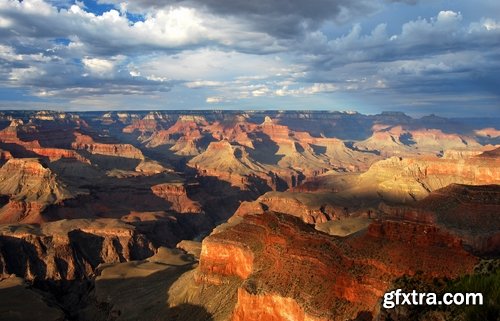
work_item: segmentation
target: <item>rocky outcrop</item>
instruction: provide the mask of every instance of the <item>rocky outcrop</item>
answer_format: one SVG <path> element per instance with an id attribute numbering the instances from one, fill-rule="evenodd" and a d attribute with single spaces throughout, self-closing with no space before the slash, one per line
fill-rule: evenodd
<path id="1" fill-rule="evenodd" d="M 435 191 L 425 198 L 410 207 L 381 205 L 382 218 L 370 226 L 370 233 L 392 239 L 397 239 L 409 242 L 418 242 L 422 244 L 440 244 L 448 246 L 462 246 L 479 255 L 498 255 L 500 251 L 500 219 L 498 213 L 500 213 L 500 185 L 473 186 L 453 184 Z M 400 224 L 402 220 L 406 224 Z"/>
<path id="2" fill-rule="evenodd" d="M 32 150 L 34 148 L 41 148 L 40 144 L 37 140 L 31 141 L 25 141 L 20 139 L 18 135 L 18 128 L 23 125 L 23 121 L 15 119 L 11 121 L 9 126 L 0 131 L 0 143 L 4 144 L 8 144 L 10 151 L 18 153 L 19 155 L 26 156 L 26 151 Z"/>
<path id="3" fill-rule="evenodd" d="M 170 171 L 172 170 L 164 167 L 164 166 L 157 162 L 149 159 L 144 159 L 136 166 L 135 171 L 147 175 L 152 175 Z"/>
<path id="4" fill-rule="evenodd" d="M 65 220 L 37 225 L 4 225 L 0 227 L 0 258 L 1 265 L 0 270 L 3 275 L 14 274 L 27 280 L 72 280 L 86 278 L 93 274 L 96 268 L 103 263 L 121 262 L 146 258 L 154 254 L 154 248 L 144 235 L 137 232 L 133 226 L 112 219 L 84 220 Z"/>
<path id="5" fill-rule="evenodd" d="M 63 148 L 47 147 L 42 147 L 38 139 L 28 141 L 22 140 L 19 136 L 19 128 L 23 127 L 23 123 L 19 121 L 12 121 L 8 127 L 0 131 L 0 143 L 7 144 L 6 146 L 14 151 L 18 157 L 34 156 L 38 155 L 42 157 L 46 157 L 49 161 L 55 161 L 64 158 L 74 159 L 86 163 L 90 163 L 87 159 L 73 150 Z M 65 144 L 60 142 L 67 140 L 68 132 L 60 130 L 59 131 L 48 126 L 49 128 L 42 127 L 41 129 L 37 129 L 32 126 L 26 126 L 26 134 L 30 137 L 39 137 L 55 145 L 63 145 Z M 44 114 L 40 114 L 44 121 L 58 119 L 60 115 Z M 6 150 L 5 153 L 9 153 L 1 158 L 12 158 L 12 154 Z"/>
<path id="6" fill-rule="evenodd" d="M 156 147 L 167 144 L 173 144 L 172 149 L 177 155 L 197 155 L 198 151 L 196 147 L 197 142 L 203 137 L 202 132 L 204 126 L 208 125 L 207 121 L 201 116 L 196 116 L 182 115 L 178 118 L 177 122 L 167 129 L 163 130 L 155 131 L 147 141 L 147 147 Z"/>
<path id="7" fill-rule="evenodd" d="M 3 150 L 0 149 L 0 160 L 2 161 L 6 161 L 14 157 L 12 155 L 9 151 Z"/>
<path id="8" fill-rule="evenodd" d="M 477 260 L 454 243 L 449 244 L 422 242 L 410 242 L 371 233 L 359 233 L 340 239 L 318 232 L 295 217 L 270 212 L 257 215 L 247 215 L 240 222 L 216 231 L 203 241 L 199 270 L 198 281 L 213 284 L 224 284 L 228 282 L 242 282 L 238 291 L 238 301 L 233 311 L 232 320 L 262 320 L 259 316 L 265 315 L 267 320 L 337 320 L 354 319 L 360 311 L 374 313 L 379 299 L 394 279 L 404 274 L 413 274 L 418 270 L 429 277 L 440 276 L 455 276 L 471 270 Z M 408 256 L 408 250 L 419 255 Z"/>
<path id="9" fill-rule="evenodd" d="M 266 210 L 283 213 L 301 218 L 306 223 L 314 224 L 317 223 L 322 223 L 333 220 L 337 220 L 348 216 L 350 212 L 354 211 L 352 207 L 348 206 L 346 202 L 338 199 L 330 193 L 326 194 L 320 193 L 281 192 L 268 192 L 252 202 L 243 202 L 234 215 L 243 216 L 250 214 L 263 214 Z"/>
<path id="10" fill-rule="evenodd" d="M 232 145 L 226 140 L 210 143 L 206 151 L 199 155 L 193 158 L 188 162 L 188 166 L 195 168 L 202 176 L 213 176 L 230 183 L 235 186 L 245 188 L 250 181 L 250 177 L 257 177 L 263 180 L 271 180 L 267 173 L 266 169 L 260 164 L 251 159 L 245 149 L 239 146 Z"/>
<path id="11" fill-rule="evenodd" d="M 47 157 L 50 161 L 55 161 L 60 159 L 63 158 L 75 159 L 81 162 L 85 163 L 90 164 L 90 161 L 73 150 L 56 148 L 33 148 L 32 151 L 37 154 L 41 156 Z"/>
<path id="12" fill-rule="evenodd" d="M 271 294 L 265 295 L 254 295 L 239 287 L 237 298 L 238 302 L 233 313 L 232 321 L 258 321 L 262 320 L 277 321 L 285 321 L 289 320 L 304 321 L 327 321 L 327 318 L 315 317 L 308 314 L 304 310 L 294 299 Z"/>
<path id="13" fill-rule="evenodd" d="M 131 122 L 131 123 L 122 129 L 123 133 L 132 133 L 136 131 L 140 132 L 141 134 L 152 133 L 158 130 L 163 129 L 163 126 L 172 122 L 171 116 L 158 112 L 150 112 L 141 119 L 137 119 L 140 117 L 137 115 L 130 115 L 123 113 L 118 113 L 117 115 L 119 120 L 124 123 Z"/>
<path id="14" fill-rule="evenodd" d="M 497 148 L 490 150 L 484 152 L 478 155 L 477 154 L 477 158 L 484 159 L 496 159 L 500 158 L 500 147 L 497 147 Z"/>
<path id="15" fill-rule="evenodd" d="M 156 195 L 166 200 L 171 203 L 171 210 L 180 213 L 201 213 L 202 211 L 201 205 L 199 203 L 192 200 L 188 197 L 186 189 L 183 183 L 161 183 L 163 184 L 158 184 L 151 187 L 152 192 Z"/>
<path id="16" fill-rule="evenodd" d="M 5 195 L 9 197 L 9 203 L 0 209 L 0 222 L 5 223 L 19 222 L 34 223 L 39 223 L 45 221 L 40 212 L 48 205 L 59 203 L 67 199 L 74 197 L 74 193 L 58 180 L 56 175 L 48 168 L 43 165 L 38 159 L 11 159 L 0 168 L 0 194 Z"/>
<path id="17" fill-rule="evenodd" d="M 137 148 L 129 144 L 112 144 L 96 143 L 90 136 L 77 133 L 76 134 L 75 140 L 72 144 L 72 148 L 79 150 L 84 150 L 92 154 L 97 154 L 101 155 L 119 157 L 142 160 L 145 158 L 141 151 Z"/>
<path id="18" fill-rule="evenodd" d="M 334 192 L 337 197 L 347 200 L 356 200 L 366 206 L 376 206 L 381 201 L 392 203 L 406 203 L 410 204 L 427 196 L 430 192 L 454 183 L 459 184 L 479 185 L 500 184 L 500 158 L 486 155 L 493 155 L 494 151 L 490 151 L 474 156 L 458 159 L 431 157 L 415 157 L 409 158 L 393 157 L 374 163 L 369 170 L 361 174 L 349 175 L 340 175 L 336 173 L 330 173 L 310 179 L 294 190 L 305 192 Z"/>
<path id="19" fill-rule="evenodd" d="M 481 145 L 471 137 L 454 133 L 446 133 L 439 129 L 431 128 L 422 128 L 416 129 L 409 126 L 402 126 L 400 125 L 394 126 L 379 124 L 373 126 L 373 133 L 371 137 L 363 141 L 355 143 L 355 146 L 361 150 L 373 151 L 379 153 L 384 156 L 389 157 L 394 155 L 401 156 L 424 155 L 438 155 L 445 151 L 450 149 L 457 150 L 474 150 L 481 149 Z"/>

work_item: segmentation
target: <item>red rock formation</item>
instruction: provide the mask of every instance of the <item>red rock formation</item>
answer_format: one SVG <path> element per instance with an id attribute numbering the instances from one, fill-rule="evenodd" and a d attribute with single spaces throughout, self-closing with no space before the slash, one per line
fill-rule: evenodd
<path id="1" fill-rule="evenodd" d="M 285 321 L 289 320 L 300 321 L 327 321 L 327 318 L 320 318 L 314 317 L 306 313 L 302 307 L 293 299 L 270 294 L 268 295 L 252 295 L 242 288 L 238 288 L 238 302 L 233 313 L 232 321 Z"/>
<path id="2" fill-rule="evenodd" d="M 355 318 L 359 311 L 374 311 L 380 298 L 394 279 L 406 273 L 412 274 L 419 270 L 429 277 L 440 276 L 452 277 L 471 270 L 477 260 L 454 242 L 444 243 L 440 241 L 447 237 L 437 227 L 428 239 L 398 239 L 372 233 L 360 233 L 341 239 L 329 236 L 316 231 L 292 216 L 266 212 L 260 215 L 247 215 L 242 221 L 215 232 L 203 241 L 198 281 L 216 284 L 232 282 L 230 276 L 244 280 L 238 292 L 238 301 L 233 312 L 233 320 L 341 320 Z M 432 236 L 442 236 L 433 243 Z M 412 229 L 402 229 L 413 235 Z M 409 251 L 419 255 L 408 256 Z"/>
<path id="3" fill-rule="evenodd" d="M 404 229 L 416 229 L 411 237 L 421 239 L 420 243 L 436 243 L 462 245 L 475 253 L 490 255 L 500 252 L 500 220 L 497 215 L 500 211 L 500 185 L 469 186 L 454 184 L 435 191 L 422 200 L 409 207 L 381 205 L 380 209 L 383 213 L 383 218 L 380 222 L 372 224 L 370 232 L 378 235 L 383 234 L 388 238 L 404 238 L 412 234 Z M 399 224 L 401 220 L 412 223 Z M 435 235 L 436 230 L 440 230 L 440 236 Z M 422 227 L 417 230 L 415 226 Z"/>
<path id="4" fill-rule="evenodd" d="M 205 276 L 219 277 L 220 276 L 236 276 L 244 280 L 249 277 L 253 270 L 254 256 L 253 252 L 241 244 L 234 244 L 231 240 L 223 241 L 225 240 L 214 241 L 211 238 L 203 243 L 201 254 L 201 258 L 210 258 L 200 261 L 200 268 Z M 214 282 L 218 283 L 217 279 L 209 279 L 209 282 Z"/>
<path id="5" fill-rule="evenodd" d="M 90 161 L 73 150 L 64 149 L 56 148 L 33 148 L 32 151 L 38 155 L 48 157 L 50 161 L 53 161 L 58 160 L 62 158 L 66 158 L 75 159 L 81 162 L 85 163 L 90 164 Z"/>
<path id="6" fill-rule="evenodd" d="M 346 208 L 346 203 L 333 197 L 331 193 L 327 195 L 316 193 L 275 192 L 268 192 L 252 202 L 242 202 L 235 215 L 240 216 L 244 216 L 250 214 L 263 214 L 266 210 L 283 213 L 301 218 L 306 223 L 314 224 L 342 218 L 348 215 Z"/>
<path id="7" fill-rule="evenodd" d="M 130 124 L 123 128 L 123 133 L 132 133 L 136 131 L 140 132 L 141 134 L 152 133 L 158 130 L 163 130 L 164 126 L 172 123 L 172 120 L 170 116 L 159 112 L 150 112 L 145 116 L 141 119 L 134 118 Z M 122 122 L 126 123 L 132 116 L 127 114 L 121 113 L 117 115 Z M 136 115 L 132 115 L 135 116 L 139 117 Z"/>
<path id="8" fill-rule="evenodd" d="M 163 183 L 151 187 L 152 192 L 156 195 L 166 200 L 172 204 L 171 209 L 179 213 L 202 213 L 201 205 L 199 203 L 192 200 L 187 196 L 187 192 L 183 183 Z"/>
<path id="9" fill-rule="evenodd" d="M 155 147 L 167 144 L 179 144 L 172 149 L 176 152 L 180 152 L 181 155 L 195 155 L 199 153 L 195 150 L 197 149 L 181 152 L 185 148 L 184 144 L 192 144 L 196 145 L 196 141 L 202 137 L 202 128 L 208 124 L 204 118 L 199 116 L 180 116 L 176 123 L 167 129 L 154 132 L 152 136 L 148 139 L 147 144 L 148 147 Z"/>
<path id="10" fill-rule="evenodd" d="M 343 175 L 336 173 L 331 173 L 310 179 L 294 190 L 301 191 L 325 191 L 335 192 L 338 197 L 348 199 L 357 199 L 361 201 L 368 201 L 369 205 L 374 205 L 380 200 L 397 203 L 411 203 L 427 196 L 430 192 L 454 183 L 460 184 L 483 185 L 500 183 L 500 157 L 486 157 L 481 155 L 488 155 L 494 152 L 486 152 L 477 156 L 460 159 L 455 159 L 432 157 L 404 158 L 400 157 L 393 157 L 374 163 L 367 172 L 357 175 Z"/>
<path id="11" fill-rule="evenodd" d="M 28 222 L 39 223 L 45 220 L 39 213 L 49 204 L 54 204 L 73 197 L 73 193 L 68 190 L 67 187 L 60 183 L 55 175 L 47 168 L 42 165 L 38 159 L 11 159 L 0 168 L 0 194 L 9 196 L 10 200 L 8 204 L 0 209 L 0 222 L 4 223 L 11 222 Z"/>
<path id="12" fill-rule="evenodd" d="M 93 141 L 92 137 L 78 133 L 75 133 L 75 140 L 72 144 L 72 148 L 79 150 L 85 150 L 93 154 L 97 154 L 109 156 L 121 157 L 135 159 L 144 159 L 144 156 L 140 150 L 133 146 L 129 144 L 111 144 L 97 143 Z"/>
<path id="13" fill-rule="evenodd" d="M 378 124 L 373 127 L 373 133 L 371 137 L 354 145 L 361 150 L 369 150 L 378 152 L 382 155 L 388 157 L 396 155 L 400 156 L 423 155 L 436 155 L 450 149 L 459 150 L 481 150 L 481 146 L 473 138 L 456 134 L 448 134 L 438 129 L 411 129 L 401 125 L 393 126 Z"/>
<path id="14" fill-rule="evenodd" d="M 10 159 L 14 157 L 12 155 L 9 151 L 1 150 L 0 148 L 0 160 L 5 161 Z"/>
<path id="15" fill-rule="evenodd" d="M 41 226 L 33 225 L 5 225 L 0 228 L 0 275 L 14 274 L 31 281 L 35 279 L 48 280 L 72 280 L 85 278 L 91 275 L 100 263 L 112 263 L 144 258 L 153 254 L 154 249 L 145 236 L 135 231 L 134 227 L 116 220 L 108 219 L 93 220 L 64 220 L 45 224 Z"/>
<path id="16" fill-rule="evenodd" d="M 250 148 L 254 148 L 253 140 L 248 136 L 257 129 L 258 125 L 248 122 L 247 116 L 243 115 L 237 115 L 230 121 L 225 121 L 221 122 L 217 121 L 204 128 L 213 135 L 211 136 L 218 140 L 227 140 Z"/>
<path id="17" fill-rule="evenodd" d="M 498 148 L 483 152 L 482 154 L 478 155 L 477 154 L 477 158 L 488 159 L 499 159 L 500 157 L 500 147 L 498 147 Z"/>
<path id="18" fill-rule="evenodd" d="M 251 176 L 258 177 L 263 180 L 271 180 L 265 168 L 260 164 L 250 159 L 248 154 L 243 147 L 231 145 L 227 140 L 210 143 L 206 151 L 190 160 L 187 165 L 194 168 L 203 176 L 214 176 L 220 179 L 231 183 L 232 185 L 245 188 Z"/>
<path id="19" fill-rule="evenodd" d="M 41 213 L 45 208 L 47 204 L 42 203 L 35 201 L 21 201 L 10 199 L 7 204 L 3 206 L 0 210 L 0 223 L 4 224 L 7 223 L 14 223 L 19 222 L 26 223 L 39 224 L 45 222 L 46 220 Z"/>
<path id="20" fill-rule="evenodd" d="M 51 161 L 57 160 L 63 158 L 71 158 L 86 163 L 90 163 L 89 161 L 75 151 L 61 148 L 49 148 L 41 146 L 38 140 L 24 141 L 19 138 L 19 126 L 22 126 L 22 122 L 17 121 L 12 121 L 10 126 L 0 131 L 0 143 L 11 144 L 15 146 L 19 146 L 25 150 L 18 151 L 22 155 L 31 152 L 41 156 L 46 157 Z M 30 134 L 32 136 L 41 135 L 45 137 L 50 136 L 50 141 L 57 141 L 58 134 L 56 130 L 52 131 L 40 133 L 36 131 Z M 39 116 L 46 120 L 47 116 L 50 120 L 56 116 L 49 114 L 42 114 Z M 19 150 L 19 148 L 14 147 L 14 149 Z"/>
<path id="21" fill-rule="evenodd" d="M 20 146 L 27 150 L 30 150 L 34 148 L 41 148 L 39 142 L 35 140 L 29 142 L 21 140 L 18 136 L 18 127 L 23 125 L 22 121 L 18 120 L 13 120 L 9 126 L 0 131 L 0 143 L 12 144 Z"/>

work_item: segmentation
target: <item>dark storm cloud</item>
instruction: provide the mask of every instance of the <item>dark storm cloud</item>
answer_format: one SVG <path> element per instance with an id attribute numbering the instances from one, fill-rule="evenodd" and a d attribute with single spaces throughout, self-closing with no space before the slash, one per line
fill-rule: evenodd
<path id="1" fill-rule="evenodd" d="M 326 21 L 332 21 L 343 23 L 355 17 L 361 16 L 374 11 L 379 3 L 373 1 L 363 0 L 314 0 L 310 1 L 296 0 L 277 0 L 273 1 L 259 0 L 252 1 L 238 0 L 188 0 L 166 1 L 159 2 L 150 0 L 134 0 L 128 2 L 128 9 L 137 12 L 144 12 L 171 6 L 183 6 L 207 11 L 216 15 L 235 17 L 245 21 L 254 29 L 281 38 L 287 39 L 292 38 L 304 32 L 317 29 Z M 113 3 L 118 6 L 122 0 L 101 0 L 100 3 Z"/>

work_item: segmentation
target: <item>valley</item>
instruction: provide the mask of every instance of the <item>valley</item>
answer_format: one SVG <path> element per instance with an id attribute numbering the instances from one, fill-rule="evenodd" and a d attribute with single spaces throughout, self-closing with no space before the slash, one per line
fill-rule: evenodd
<path id="1" fill-rule="evenodd" d="M 370 116 L 351 112 L 301 111 L 125 111 L 103 112 L 0 111 L 0 315 L 10 320 L 205 320 L 224 321 L 389 320 L 379 304 L 382 297 L 400 278 L 418 276 L 430 282 L 439 278 L 456 279 L 472 273 L 482 261 L 500 259 L 500 160 L 499 119 L 447 119 L 432 115 L 416 119 L 393 111 Z M 30 314 L 27 301 L 35 303 L 40 314 Z"/>

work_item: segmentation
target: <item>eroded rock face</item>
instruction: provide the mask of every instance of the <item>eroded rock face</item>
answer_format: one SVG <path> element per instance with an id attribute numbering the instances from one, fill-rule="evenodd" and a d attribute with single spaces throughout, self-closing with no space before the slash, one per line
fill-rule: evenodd
<path id="1" fill-rule="evenodd" d="M 186 189 L 183 183 L 165 183 L 152 186 L 151 189 L 154 194 L 172 203 L 171 208 L 175 211 L 179 213 L 202 213 L 201 205 L 199 203 L 192 200 L 188 197 Z"/>
<path id="2" fill-rule="evenodd" d="M 278 295 L 253 295 L 241 288 L 238 291 L 238 302 L 235 308 L 232 318 L 233 321 L 259 321 L 263 320 L 276 321 L 285 321 L 289 320 L 304 321 L 326 321 L 329 319 L 315 317 L 308 315 L 300 305 L 296 301 L 291 298 L 282 297 Z"/>
<path id="3" fill-rule="evenodd" d="M 129 144 L 110 144 L 98 143 L 94 142 L 90 136 L 76 133 L 76 137 L 74 143 L 72 143 L 72 148 L 79 150 L 85 150 L 92 154 L 96 154 L 110 156 L 120 157 L 127 158 L 143 160 L 144 156 L 140 150 L 133 146 Z"/>
<path id="4" fill-rule="evenodd" d="M 262 165 L 254 162 L 248 157 L 248 153 L 243 149 L 232 145 L 224 139 L 223 141 L 210 143 L 206 151 L 190 160 L 188 165 L 198 170 L 201 175 L 208 176 L 212 176 L 231 183 L 232 185 L 244 188 L 250 181 L 249 177 L 253 176 L 265 180 L 269 178 L 265 169 Z"/>
<path id="5" fill-rule="evenodd" d="M 383 235 L 388 238 L 399 239 L 403 241 L 416 241 L 423 244 L 442 244 L 448 246 L 461 246 L 478 255 L 488 256 L 500 254 L 500 220 L 499 216 L 500 210 L 500 185 L 472 186 L 453 184 L 433 192 L 429 196 L 409 207 L 399 206 L 388 206 L 384 204 L 380 206 L 383 218 L 373 223 L 370 227 L 369 233 L 376 235 Z M 407 224 L 400 224 L 402 219 Z M 438 230 L 439 235 L 435 235 Z"/>
<path id="6" fill-rule="evenodd" d="M 56 148 L 33 148 L 32 151 L 38 155 L 47 157 L 50 161 L 54 161 L 58 160 L 62 158 L 66 158 L 75 159 L 81 162 L 85 163 L 90 164 L 90 161 L 73 150 Z"/>
<path id="7" fill-rule="evenodd" d="M 0 194 L 5 195 L 9 197 L 9 203 L 0 210 L 0 223 L 12 222 L 39 223 L 44 221 L 40 214 L 43 209 L 48 205 L 57 203 L 70 198 L 74 197 L 74 193 L 58 180 L 56 176 L 50 169 L 46 167 L 37 159 L 10 159 L 0 169 Z"/>
<path id="8" fill-rule="evenodd" d="M 48 132 L 40 132 L 26 125 L 25 127 L 21 121 L 13 120 L 9 126 L 0 131 L 0 143 L 4 144 L 14 152 L 18 157 L 37 156 L 46 157 L 51 161 L 57 160 L 63 158 L 75 159 L 85 163 L 89 163 L 89 161 L 75 151 L 70 149 L 41 146 L 39 140 L 35 139 L 27 141 L 20 138 L 19 135 L 19 128 L 24 126 L 24 129 L 28 136 L 41 136 L 44 140 L 48 140 L 53 144 L 58 145 L 60 141 L 65 139 L 58 136 L 62 135 L 66 138 L 69 133 L 63 132 L 60 130 L 48 130 Z M 12 153 L 6 152 L 8 154 L 3 154 L 0 158 L 4 159 L 8 159 L 12 158 Z"/>
<path id="9" fill-rule="evenodd" d="M 14 157 L 12 155 L 9 151 L 1 150 L 0 150 L 0 160 L 5 161 L 10 159 Z"/>
<path id="10" fill-rule="evenodd" d="M 381 201 L 396 203 L 405 203 L 410 204 L 422 199 L 435 190 L 451 184 L 468 184 L 483 185 L 500 183 L 500 158 L 484 156 L 493 154 L 494 150 L 475 156 L 459 159 L 431 157 L 406 158 L 400 157 L 393 157 L 374 163 L 367 172 L 357 175 L 338 175 L 338 173 L 330 173 L 310 179 L 294 190 L 304 192 L 335 192 L 338 197 L 352 200 L 359 199 L 360 202 L 365 201 L 374 205 Z"/>
<path id="11" fill-rule="evenodd" d="M 64 220 L 45 224 L 41 226 L 33 225 L 4 225 L 0 227 L 0 241 L 1 271 L 3 275 L 14 274 L 30 281 L 36 280 L 74 280 L 86 278 L 92 275 L 99 264 L 142 259 L 154 255 L 154 248 L 144 235 L 137 232 L 134 227 L 117 220 L 106 219 L 98 220 Z"/>
<path id="12" fill-rule="evenodd" d="M 285 192 L 268 192 L 252 202 L 243 202 L 234 215 L 243 216 L 250 214 L 259 214 L 263 213 L 267 210 L 283 213 L 301 218 L 306 223 L 315 224 L 343 218 L 349 216 L 349 208 L 345 202 L 343 204 L 340 200 L 335 198 L 332 194 L 326 195 L 315 193 Z"/>
<path id="13" fill-rule="evenodd" d="M 452 134 L 446 133 L 439 129 L 431 128 L 421 128 L 417 129 L 410 126 L 399 125 L 395 126 L 380 124 L 373 125 L 373 133 L 371 137 L 354 145 L 361 150 L 368 150 L 377 151 L 385 157 L 395 155 L 402 156 L 419 155 L 437 155 L 448 149 L 461 150 L 470 150 L 481 149 L 481 146 L 471 137 L 454 133 Z"/>
<path id="14" fill-rule="evenodd" d="M 270 320 L 342 320 L 355 318 L 360 311 L 374 312 L 378 301 L 396 277 L 421 271 L 427 276 L 455 276 L 472 270 L 477 259 L 463 250 L 459 242 L 440 242 L 448 235 L 436 227 L 430 240 L 411 239 L 415 242 L 387 237 L 383 234 L 360 233 L 341 239 L 318 232 L 295 217 L 269 212 L 258 215 L 247 215 L 239 223 L 215 232 L 203 241 L 198 281 L 214 284 L 224 284 L 232 276 L 242 280 L 238 295 L 238 300 L 231 320 L 262 320 L 258 315 L 263 315 Z M 411 233 L 420 223 L 404 231 Z M 410 251 L 419 255 L 407 256 Z M 435 235 L 442 238 L 435 241 Z"/>

